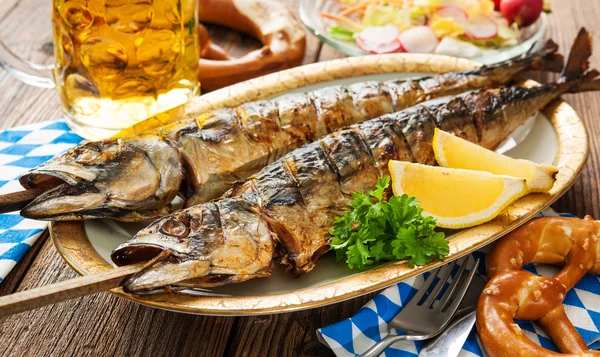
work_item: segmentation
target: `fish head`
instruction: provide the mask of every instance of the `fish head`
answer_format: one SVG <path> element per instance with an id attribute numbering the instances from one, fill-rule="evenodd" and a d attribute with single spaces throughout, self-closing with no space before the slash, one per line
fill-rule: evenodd
<path id="1" fill-rule="evenodd" d="M 120 266 L 139 263 L 145 261 L 150 261 L 164 251 L 169 252 L 169 255 L 180 257 L 191 255 L 193 251 L 190 240 L 198 239 L 198 234 L 197 230 L 198 220 L 189 214 L 194 208 L 173 212 L 175 213 L 157 220 L 141 230 L 129 241 L 122 244 L 114 250 L 111 257 L 114 263 Z"/>
<path id="2" fill-rule="evenodd" d="M 274 239 L 265 220 L 255 212 L 252 204 L 239 197 L 222 199 L 188 208 L 159 219 L 140 231 L 130 240 L 117 247 L 110 256 L 114 263 L 121 266 L 149 261 L 149 265 L 140 272 L 127 279 L 123 285 L 125 291 L 131 293 L 140 293 L 161 291 L 165 289 L 192 288 L 207 288 L 270 275 L 274 249 Z"/>
<path id="3" fill-rule="evenodd" d="M 208 253 L 203 245 L 202 233 L 197 231 L 198 221 L 193 215 L 188 214 L 189 210 L 180 211 L 154 222 L 137 233 L 132 240 L 117 247 L 111 255 L 113 262 L 120 266 L 145 262 L 150 262 L 147 269 L 128 280 L 124 285 L 124 289 L 128 292 L 143 292 L 156 290 L 177 282 L 192 278 L 205 276 L 209 274 L 210 261 Z M 198 242 L 199 246 L 195 247 L 193 242 Z"/>
<path id="4" fill-rule="evenodd" d="M 113 139 L 88 143 L 75 148 L 43 164 L 22 176 L 19 182 L 26 188 L 42 188 L 47 190 L 20 211 L 26 218 L 55 220 L 112 217 L 122 220 L 138 220 L 142 218 L 154 218 L 160 214 L 176 197 L 183 179 L 183 170 L 178 150 L 169 143 L 154 136 L 136 137 L 129 140 Z"/>

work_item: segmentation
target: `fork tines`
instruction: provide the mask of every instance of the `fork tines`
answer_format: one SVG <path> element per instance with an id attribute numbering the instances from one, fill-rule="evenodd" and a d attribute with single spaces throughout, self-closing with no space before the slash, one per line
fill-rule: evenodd
<path id="1" fill-rule="evenodd" d="M 453 262 L 442 266 L 432 271 L 415 296 L 407 303 L 396 317 L 390 322 L 390 327 L 406 331 L 417 331 L 420 329 L 414 324 L 427 325 L 431 322 L 431 325 L 436 325 L 437 321 L 435 322 L 430 320 L 438 317 L 449 321 L 451 317 L 456 311 L 466 292 L 478 265 L 479 261 L 469 255 Z"/>

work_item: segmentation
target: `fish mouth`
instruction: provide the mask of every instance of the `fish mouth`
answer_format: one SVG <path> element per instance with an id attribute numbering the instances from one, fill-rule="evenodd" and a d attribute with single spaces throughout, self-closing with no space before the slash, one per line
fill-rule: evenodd
<path id="1" fill-rule="evenodd" d="M 132 244 L 122 244 L 113 251 L 111 255 L 111 260 L 119 266 L 129 265 L 138 263 L 151 261 L 163 252 L 170 252 L 170 251 L 156 244 L 146 243 L 136 243 Z"/>
<path id="2" fill-rule="evenodd" d="M 40 167 L 22 175 L 19 180 L 20 184 L 26 189 L 35 188 L 43 188 L 52 189 L 64 183 L 74 186 L 86 182 L 91 182 L 96 179 L 97 175 L 93 172 L 84 169 L 78 166 L 63 164 L 58 164 L 48 168 Z"/>
<path id="3" fill-rule="evenodd" d="M 190 257 L 181 256 L 172 250 L 160 245 L 149 243 L 124 243 L 115 249 L 111 256 L 112 261 L 119 266 L 127 265 L 150 261 L 147 267 L 128 278 L 124 283 L 122 287 L 124 292 L 137 294 L 152 293 L 182 288 L 186 288 L 184 286 L 178 287 L 177 283 L 184 282 L 193 279 L 206 277 L 209 273 L 210 269 L 210 261 L 194 259 Z"/>
<path id="4" fill-rule="evenodd" d="M 72 186 L 64 182 L 50 188 L 45 192 L 38 196 L 26 206 L 20 212 L 23 217 L 40 220 L 59 219 L 82 219 L 90 216 L 93 210 L 101 206 L 106 200 L 106 196 L 98 192 L 94 192 L 93 185 L 83 185 L 81 184 Z"/>
<path id="5" fill-rule="evenodd" d="M 53 169 L 39 168 L 25 174 L 18 180 L 25 189 L 39 188 L 46 191 L 31 201 L 28 205 L 21 209 L 21 215 L 27 218 L 42 220 L 65 216 L 65 219 L 80 219 L 77 212 L 89 210 L 100 206 L 107 198 L 95 188 L 92 182 L 97 176 L 92 172 L 86 171 L 77 166 L 64 165 L 53 165 Z"/>

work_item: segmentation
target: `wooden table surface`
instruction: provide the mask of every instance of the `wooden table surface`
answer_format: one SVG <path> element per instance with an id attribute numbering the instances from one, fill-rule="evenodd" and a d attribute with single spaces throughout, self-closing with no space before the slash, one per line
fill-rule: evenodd
<path id="1" fill-rule="evenodd" d="M 331 356 L 331 352 L 316 339 L 315 329 L 350 316 L 374 296 L 369 295 L 329 306 L 295 313 L 255 317 L 212 317 L 181 314 L 152 309 L 112 296 L 106 292 L 10 317 L 0 321 L 0 353 L 4 356 L 293 356 Z M 52 50 L 49 17 L 51 0 L 0 0 L 0 38 L 18 53 L 33 61 L 47 61 Z M 580 216 L 587 214 L 600 218 L 600 200 L 598 186 L 600 179 L 600 121 L 597 117 L 600 112 L 600 93 L 586 93 L 566 97 L 585 121 L 590 134 L 591 154 L 587 165 L 571 190 L 553 206 L 556 210 L 572 212 Z M 0 128 L 47 120 L 61 115 L 58 96 L 52 91 L 29 87 L 12 78 L 0 69 Z M 42 237 L 33 247 L 26 256 L 0 285 L 0 296 L 76 277 L 76 273 L 60 258 L 50 240 Z M 594 42 L 596 48 L 600 48 L 600 0 L 553 0 L 552 5 L 554 13 L 549 16 L 549 35 L 564 49 L 568 49 L 578 29 L 583 25 L 598 35 Z M 259 46 L 257 42 L 223 28 L 210 27 L 214 41 L 239 54 Z M 305 63 L 329 60 L 344 55 L 309 35 Z M 596 53 L 592 61 L 593 67 L 600 68 L 600 53 Z M 297 0 L 285 0 L 295 11 Z"/>

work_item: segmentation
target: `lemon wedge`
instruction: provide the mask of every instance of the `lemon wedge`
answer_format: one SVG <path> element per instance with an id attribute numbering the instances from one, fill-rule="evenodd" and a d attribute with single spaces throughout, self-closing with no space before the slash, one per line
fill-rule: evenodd
<path id="1" fill-rule="evenodd" d="M 527 193 L 526 180 L 521 178 L 492 174 L 487 172 L 429 166 L 400 161 L 390 161 L 388 165 L 392 181 L 393 194 L 398 196 L 404 194 L 415 197 L 420 201 L 425 214 L 431 216 L 437 220 L 437 226 L 445 228 L 464 228 L 480 224 L 493 219 L 510 204 Z"/>
<path id="2" fill-rule="evenodd" d="M 519 159 L 515 159 L 484 148 L 461 138 L 457 137 L 436 128 L 434 133 L 433 146 L 435 157 L 439 165 L 445 167 L 485 171 L 494 174 L 511 176 L 525 179 L 527 184 L 527 192 L 547 192 L 553 187 L 558 171 L 556 167 L 548 165 L 537 164 L 530 161 Z"/>

